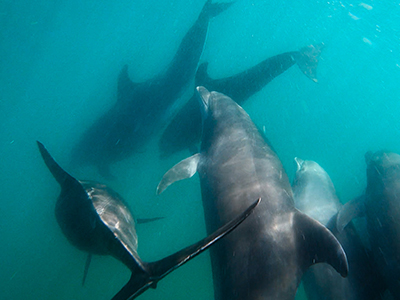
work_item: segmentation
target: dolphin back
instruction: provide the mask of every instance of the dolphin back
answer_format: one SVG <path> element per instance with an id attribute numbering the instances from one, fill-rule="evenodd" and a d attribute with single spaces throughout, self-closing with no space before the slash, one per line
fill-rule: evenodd
<path id="1" fill-rule="evenodd" d="M 234 219 L 223 226 L 207 237 L 161 260 L 145 264 L 146 273 L 133 271 L 130 279 L 126 285 L 111 299 L 113 300 L 121 300 L 134 299 L 151 287 L 155 288 L 158 282 L 167 275 L 204 251 L 232 231 L 248 217 L 259 203 L 262 199 L 258 199 L 242 213 Z"/>

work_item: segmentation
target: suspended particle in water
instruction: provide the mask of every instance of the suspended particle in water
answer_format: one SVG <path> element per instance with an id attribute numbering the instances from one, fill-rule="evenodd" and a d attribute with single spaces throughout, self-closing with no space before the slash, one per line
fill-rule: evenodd
<path id="1" fill-rule="evenodd" d="M 372 45 L 372 42 L 368 39 L 366 37 L 362 37 L 364 38 L 362 39 L 364 43 L 369 44 L 367 45 Z"/>
<path id="2" fill-rule="evenodd" d="M 368 10 L 372 10 L 374 8 L 372 6 L 364 3 L 361 3 L 358 5 Z"/>

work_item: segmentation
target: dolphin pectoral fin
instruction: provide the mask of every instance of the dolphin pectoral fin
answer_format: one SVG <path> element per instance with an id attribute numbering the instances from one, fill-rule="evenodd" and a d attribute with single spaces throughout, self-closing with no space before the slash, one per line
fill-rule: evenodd
<path id="1" fill-rule="evenodd" d="M 299 257 L 303 260 L 304 271 L 310 266 L 316 263 L 325 262 L 329 263 L 342 277 L 346 277 L 348 273 L 348 264 L 346 255 L 340 243 L 335 237 L 327 228 L 317 221 L 298 211 L 294 214 L 294 226 L 296 230 L 299 253 Z"/>
<path id="2" fill-rule="evenodd" d="M 177 181 L 192 177 L 196 172 L 198 163 L 200 159 L 200 154 L 198 153 L 188 158 L 183 160 L 177 164 L 168 171 L 167 171 L 158 185 L 156 191 L 157 195 L 161 194 L 168 186 Z"/>
<path id="3" fill-rule="evenodd" d="M 320 55 L 322 50 L 324 47 L 324 42 L 316 45 L 310 45 L 303 48 L 298 52 L 294 56 L 296 62 L 302 72 L 308 77 L 315 82 L 318 82 L 316 75 L 316 72 Z"/>
<path id="4" fill-rule="evenodd" d="M 92 258 L 92 254 L 89 253 L 86 260 L 84 272 L 82 282 L 82 286 L 84 286 L 87 276 L 91 261 Z"/>
<path id="5" fill-rule="evenodd" d="M 262 199 L 258 199 L 252 205 L 236 218 L 220 228 L 212 234 L 198 242 L 171 255 L 161 260 L 149 263 L 143 263 L 145 270 L 141 269 L 132 272 L 131 278 L 128 282 L 111 300 L 123 300 L 134 299 L 150 288 L 156 288 L 158 282 L 167 275 L 205 250 L 236 228 L 241 223 L 252 213 L 254 209 Z"/>
<path id="6" fill-rule="evenodd" d="M 356 198 L 347 202 L 347 203 L 343 205 L 338 214 L 336 221 L 336 226 L 339 233 L 342 232 L 345 227 L 350 223 L 352 219 L 360 217 L 363 217 L 365 214 L 365 208 L 364 203 L 365 199 L 365 195 Z"/>
<path id="7" fill-rule="evenodd" d="M 208 68 L 208 62 L 204 62 L 198 66 L 195 77 L 195 86 L 197 86 L 202 85 L 207 87 L 208 83 L 213 80 L 209 77 L 207 70 Z"/>
<path id="8" fill-rule="evenodd" d="M 147 223 L 155 221 L 166 218 L 164 217 L 157 217 L 153 218 L 140 218 L 136 219 L 136 223 L 139 224 Z"/>
<path id="9" fill-rule="evenodd" d="M 260 203 L 261 199 L 259 199 L 251 205 L 242 213 L 234 219 L 229 222 L 211 234 L 207 237 L 165 258 L 155 262 L 148 264 L 149 269 L 154 280 L 158 281 L 164 277 L 168 274 L 176 269 L 208 248 L 233 230 L 241 223 L 252 213 L 256 206 Z"/>

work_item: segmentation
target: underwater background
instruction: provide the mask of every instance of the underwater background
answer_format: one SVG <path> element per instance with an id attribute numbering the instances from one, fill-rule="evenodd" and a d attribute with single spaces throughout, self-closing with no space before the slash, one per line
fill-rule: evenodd
<path id="1" fill-rule="evenodd" d="M 139 82 L 151 78 L 166 69 L 184 35 L 196 19 L 205 1 L 191 0 L 50 1 L 18 1 L 2 0 L 0 4 L 0 170 L 0 230 L 1 238 L 0 299 L 57 299 L 61 300 L 109 299 L 129 280 L 130 272 L 126 267 L 111 257 L 94 256 L 85 286 L 81 284 L 86 255 L 69 244 L 56 223 L 54 209 L 60 188 L 44 164 L 34 141 L 40 140 L 60 164 L 76 178 L 103 181 L 123 195 L 137 218 L 166 217 L 160 221 L 138 225 L 139 254 L 144 261 L 157 260 L 206 236 L 198 177 L 176 183 L 160 196 L 155 195 L 156 186 L 165 172 L 177 162 L 189 156 L 189 152 L 178 153 L 165 160 L 159 158 L 156 136 L 140 153 L 111 166 L 118 179 L 107 181 L 100 177 L 94 168 L 68 169 L 68 158 L 71 149 L 85 129 L 113 105 L 116 96 L 117 76 L 122 66 L 128 63 L 130 79 Z M 317 161 L 329 174 L 343 203 L 361 194 L 366 186 L 364 155 L 366 151 L 385 149 L 399 153 L 400 71 L 400 1 L 325 1 L 307 0 L 289 1 L 237 0 L 233 6 L 210 22 L 209 32 L 201 61 L 209 61 L 209 76 L 216 78 L 226 77 L 244 70 L 271 56 L 321 42 L 325 44 L 317 70 L 318 83 L 312 82 L 295 66 L 279 76 L 248 100 L 243 106 L 257 126 L 263 129 L 279 156 L 290 178 L 295 175 L 293 157 Z M 213 299 L 212 279 L 209 254 L 204 253 L 158 283 L 157 289 L 145 292 L 139 299 Z M 306 299 L 300 289 L 297 299 Z"/>

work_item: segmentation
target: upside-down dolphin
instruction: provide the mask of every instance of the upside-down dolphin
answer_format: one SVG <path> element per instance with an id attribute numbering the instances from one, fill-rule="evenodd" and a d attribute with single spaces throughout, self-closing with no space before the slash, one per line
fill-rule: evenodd
<path id="1" fill-rule="evenodd" d="M 61 193 L 56 203 L 55 212 L 56 218 L 62 231 L 72 245 L 83 251 L 93 254 L 113 256 L 127 266 L 132 272 L 130 280 L 111 300 L 119 300 L 134 299 L 150 287 L 155 288 L 159 280 L 203 251 L 230 232 L 248 217 L 259 201 L 254 203 L 217 230 L 206 238 L 165 258 L 155 262 L 145 262 L 141 260 L 137 252 L 138 241 L 133 216 L 122 197 L 112 189 L 100 183 L 91 181 L 79 181 L 63 170 L 51 156 L 43 144 L 37 142 L 45 163 L 61 187 Z"/>
<path id="2" fill-rule="evenodd" d="M 207 231 L 211 232 L 258 198 L 262 199 L 256 211 L 232 234 L 211 250 L 211 255 L 215 296 L 215 300 L 293 300 L 302 275 L 307 268 L 316 262 L 328 262 L 343 276 L 347 276 L 348 268 L 346 256 L 341 246 L 331 232 L 318 222 L 297 210 L 294 206 L 292 191 L 288 178 L 277 155 L 259 132 L 248 115 L 238 104 L 223 94 L 209 91 L 202 87 L 197 87 L 202 101 L 203 132 L 200 152 L 176 165 L 165 174 L 158 186 L 157 190 L 159 194 L 175 181 L 193 176 L 198 171 L 200 178 L 202 197 Z"/>
<path id="3" fill-rule="evenodd" d="M 324 45 L 322 44 L 312 45 L 303 48 L 298 51 L 287 52 L 271 57 L 248 69 L 242 72 L 226 78 L 218 79 L 212 79 L 207 73 L 207 63 L 201 64 L 197 70 L 195 82 L 196 86 L 205 86 L 207 89 L 217 91 L 227 95 L 236 101 L 241 106 L 246 100 L 259 91 L 272 80 L 295 64 L 297 64 L 304 74 L 315 82 L 317 82 L 316 71 L 320 54 Z M 161 158 L 165 158 L 179 151 L 188 149 L 192 152 L 198 152 L 194 149 L 201 139 L 201 117 L 200 108 L 195 93 L 188 102 L 183 106 L 165 129 L 158 143 Z"/>
<path id="4" fill-rule="evenodd" d="M 292 185 L 296 208 L 325 225 L 335 236 L 341 244 L 345 251 L 349 262 L 349 273 L 348 277 L 344 278 L 337 274 L 331 266 L 327 264 L 319 264 L 311 267 L 303 276 L 303 284 L 308 300 L 380 300 L 384 290 L 384 285 L 381 279 L 377 274 L 372 257 L 362 243 L 360 238 L 354 225 L 350 224 L 343 231 L 339 232 L 336 227 L 336 219 L 338 211 L 342 205 L 336 193 L 333 183 L 328 174 L 319 164 L 313 161 L 295 158 L 297 169 L 295 178 Z"/>
<path id="5" fill-rule="evenodd" d="M 127 66 L 124 66 L 119 75 L 117 101 L 114 106 L 93 123 L 83 134 L 72 152 L 72 161 L 74 165 L 89 164 L 97 166 L 101 174 L 105 177 L 112 177 L 109 168 L 110 164 L 125 159 L 141 149 L 154 133 L 161 129 L 179 107 L 178 99 L 193 80 L 207 35 L 209 20 L 229 7 L 233 3 L 211 3 L 211 0 L 207 1 L 197 19 L 182 40 L 176 53 L 169 66 L 165 72 L 150 80 L 140 83 L 133 82 L 129 79 Z"/>

